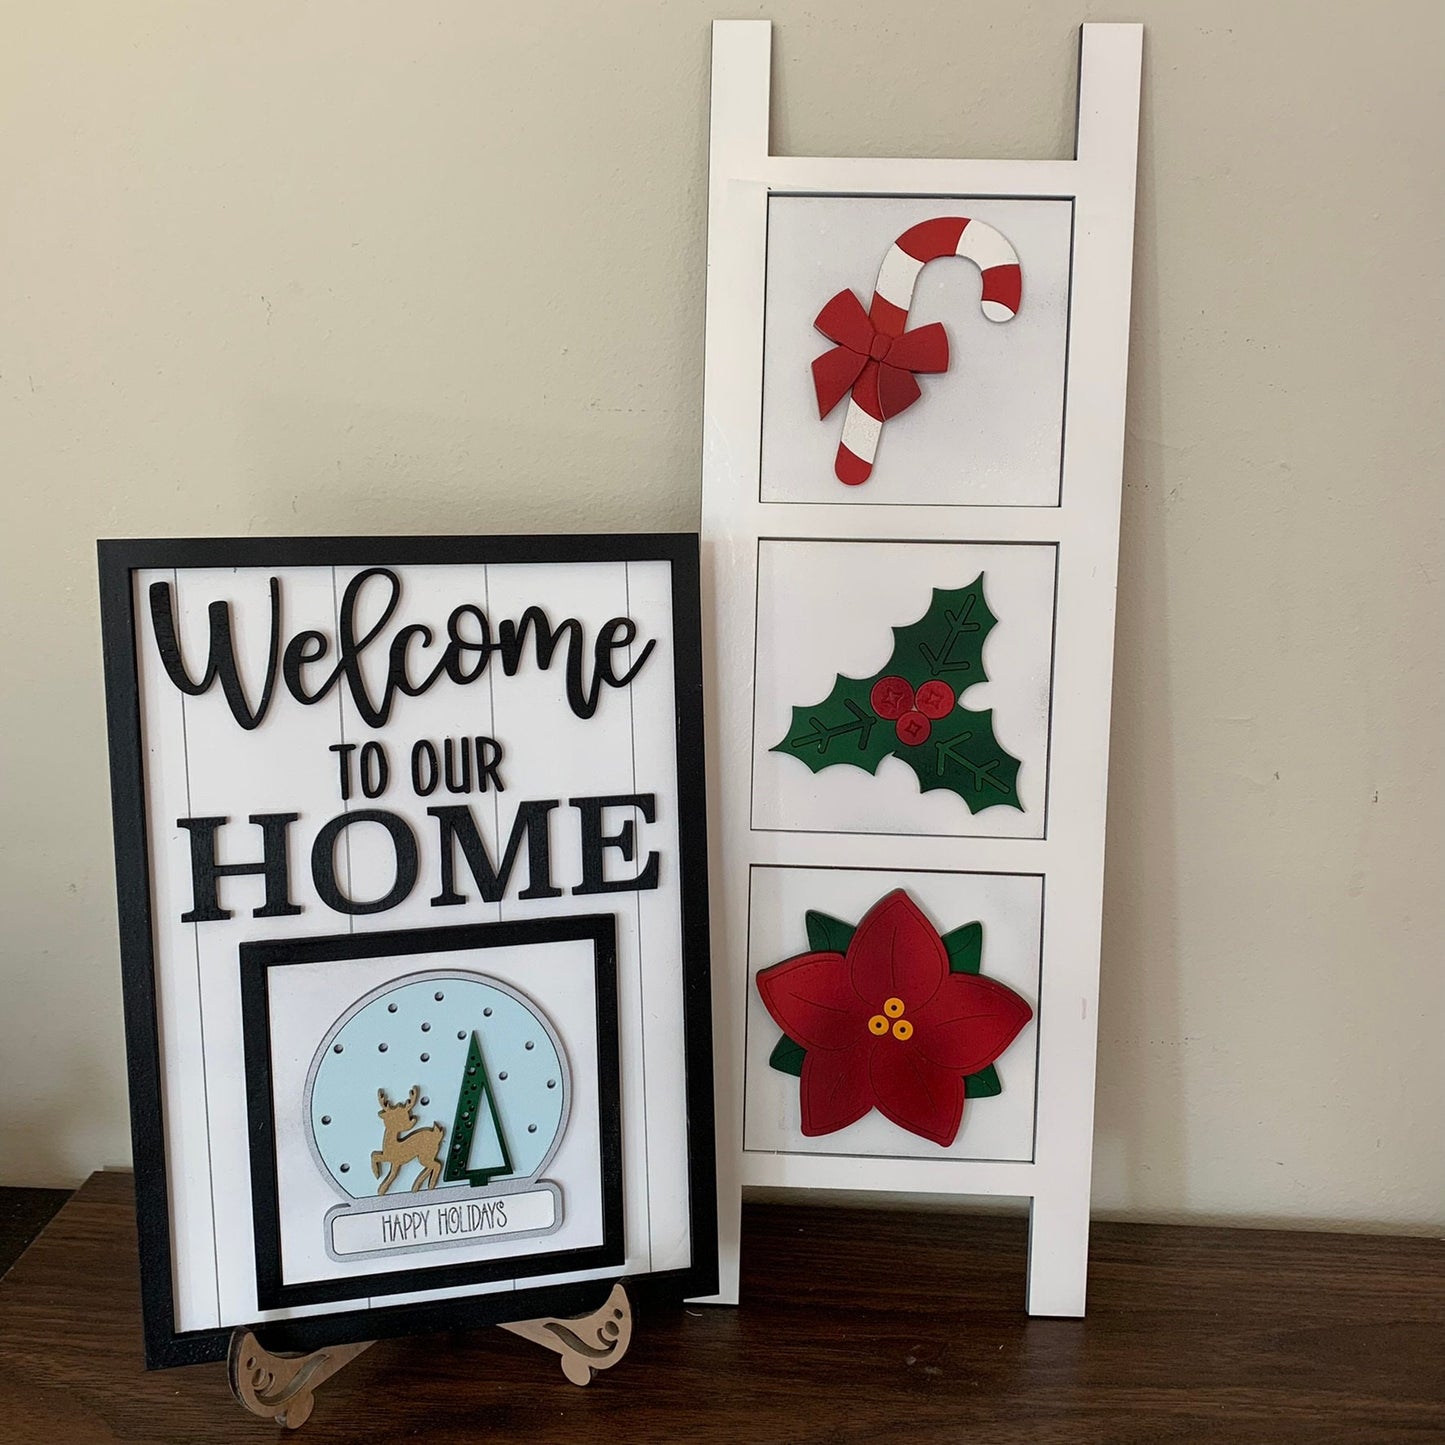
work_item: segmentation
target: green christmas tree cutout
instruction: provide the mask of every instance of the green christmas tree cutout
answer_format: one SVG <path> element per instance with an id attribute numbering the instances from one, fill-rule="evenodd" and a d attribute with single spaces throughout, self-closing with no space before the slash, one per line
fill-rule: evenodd
<path id="1" fill-rule="evenodd" d="M 984 643 L 997 621 L 987 605 L 982 572 L 970 585 L 957 589 L 934 589 L 929 608 L 917 622 L 894 629 L 893 655 L 879 672 L 863 680 L 838 675 L 830 695 L 818 705 L 793 708 L 792 724 L 786 736 L 770 750 L 798 758 L 813 771 L 844 763 L 875 773 L 884 757 L 897 757 L 915 771 L 921 793 L 946 788 L 962 798 L 972 814 L 999 804 L 1023 810 L 1016 787 L 1020 761 L 1001 747 L 994 734 L 992 710 L 972 711 L 957 702 L 965 689 L 988 678 L 981 659 Z"/>
<path id="2" fill-rule="evenodd" d="M 981 922 L 973 921 L 942 935 L 951 972 L 979 974 L 982 967 L 983 931 Z M 810 951 L 845 953 L 856 929 L 854 925 L 819 911 L 811 910 L 805 914 L 805 925 Z M 801 1077 L 806 1049 L 790 1037 L 782 1035 L 773 1049 L 769 1061 L 772 1068 L 795 1077 Z M 995 1065 L 990 1064 L 977 1073 L 965 1076 L 965 1099 L 972 1099 L 998 1096 L 1003 1090 Z"/>
<path id="3" fill-rule="evenodd" d="M 474 1186 L 486 1186 L 493 1178 L 509 1176 L 514 1170 L 500 1118 L 497 1113 L 490 1080 L 484 1061 L 478 1035 L 474 1030 L 471 1036 L 461 1084 L 444 1175 L 446 1182 L 467 1182 Z M 475 1134 L 484 1110 L 495 1135 L 502 1157 L 498 1164 L 476 1169 L 468 1168 Z"/>

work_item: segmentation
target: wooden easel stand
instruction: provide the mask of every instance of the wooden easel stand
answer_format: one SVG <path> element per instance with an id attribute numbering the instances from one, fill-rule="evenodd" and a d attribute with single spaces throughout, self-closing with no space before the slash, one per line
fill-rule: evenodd
<path id="1" fill-rule="evenodd" d="M 289 1429 L 299 1428 L 311 1415 L 318 1387 L 375 1343 L 371 1341 L 327 1347 L 303 1354 L 279 1354 L 265 1349 L 250 1329 L 238 1329 L 232 1335 L 228 1358 L 229 1381 L 235 1398 L 252 1414 Z M 625 1288 L 617 1283 L 602 1306 L 589 1314 L 568 1318 L 547 1317 L 505 1324 L 498 1327 L 551 1350 L 560 1357 L 563 1374 L 575 1386 L 589 1385 L 595 1371 L 612 1368 L 627 1352 L 632 1337 L 633 1313 Z"/>

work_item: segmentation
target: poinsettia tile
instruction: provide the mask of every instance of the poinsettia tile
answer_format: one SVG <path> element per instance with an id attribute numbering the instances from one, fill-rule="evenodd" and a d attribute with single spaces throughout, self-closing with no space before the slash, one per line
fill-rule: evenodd
<path id="1" fill-rule="evenodd" d="M 1040 875 L 770 866 L 750 870 L 744 1148 L 749 1151 L 882 1158 L 1027 1161 L 1033 1158 L 1040 972 L 1044 893 Z M 940 1053 L 933 1037 L 949 989 L 967 988 L 979 1043 L 953 1039 L 980 1067 L 955 1079 L 930 1056 Z M 788 1036 L 774 1011 L 799 1018 L 798 1032 L 808 1032 L 807 1007 L 836 1003 L 857 989 L 856 1042 L 846 1037 L 845 1010 L 833 1009 L 835 1027 L 811 1033 L 806 1044 Z M 852 981 L 835 999 L 828 996 L 830 970 Z M 785 986 L 770 989 L 771 1011 L 757 980 L 770 973 Z M 917 1109 L 899 1092 L 900 1082 L 918 1096 Z"/>

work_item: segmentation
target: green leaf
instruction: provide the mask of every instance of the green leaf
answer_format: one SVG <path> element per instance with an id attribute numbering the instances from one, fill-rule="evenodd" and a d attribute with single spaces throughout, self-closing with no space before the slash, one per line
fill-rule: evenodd
<path id="1" fill-rule="evenodd" d="M 929 739 L 918 746 L 899 745 L 897 755 L 916 773 L 922 793 L 945 788 L 959 795 L 973 814 L 995 805 L 1006 805 L 1023 810 L 1017 794 L 1017 778 L 1020 762 L 1001 747 L 994 734 L 991 709 L 976 713 L 957 707 L 949 716 L 934 723 Z"/>
<path id="2" fill-rule="evenodd" d="M 856 930 L 855 926 L 820 911 L 809 910 L 804 917 L 809 949 L 814 952 L 830 952 L 845 953 Z"/>
<path id="3" fill-rule="evenodd" d="M 982 923 L 976 921 L 961 926 L 943 935 L 942 940 L 948 954 L 950 972 L 977 974 L 981 971 L 983 938 Z"/>
<path id="4" fill-rule="evenodd" d="M 797 1077 L 801 1076 L 806 1051 L 803 1047 L 784 1034 L 773 1049 L 769 1061 L 771 1067 L 787 1074 Z"/>
<path id="5" fill-rule="evenodd" d="M 987 680 L 982 659 L 983 644 L 997 621 L 988 606 L 984 594 L 984 577 L 982 573 L 969 585 L 958 589 L 934 589 L 928 610 L 917 622 L 893 629 L 895 644 L 892 658 L 879 675 L 900 674 L 916 688 L 934 677 L 946 681 L 958 695 L 971 685 Z"/>
<path id="6" fill-rule="evenodd" d="M 1016 790 L 1019 761 L 1002 748 L 994 734 L 991 709 L 976 713 L 961 705 L 932 723 L 929 739 L 915 747 L 900 740 L 895 722 L 878 717 L 871 704 L 871 690 L 880 677 L 903 676 L 916 689 L 932 679 L 944 681 L 960 698 L 966 689 L 988 679 L 982 660 L 984 643 L 997 621 L 987 605 L 983 572 L 967 587 L 934 590 L 927 612 L 913 624 L 893 628 L 894 650 L 886 665 L 864 680 L 839 675 L 828 698 L 814 706 L 794 707 L 789 733 L 771 749 L 798 758 L 815 773 L 830 765 L 848 763 L 874 774 L 885 756 L 897 756 L 913 769 L 923 793 L 944 788 L 959 795 L 973 814 L 1000 805 L 1023 809 Z"/>
<path id="7" fill-rule="evenodd" d="M 965 1097 L 970 1099 L 992 1097 L 999 1095 L 1003 1090 L 995 1066 L 990 1064 L 980 1071 L 965 1077 Z"/>
<path id="8" fill-rule="evenodd" d="M 873 774 L 884 757 L 894 750 L 897 740 L 893 724 L 877 717 L 872 708 L 869 696 L 874 679 L 858 680 L 839 675 L 827 700 L 812 706 L 793 708 L 792 724 L 787 735 L 770 750 L 796 757 L 815 772 L 834 764 L 851 764 Z"/>

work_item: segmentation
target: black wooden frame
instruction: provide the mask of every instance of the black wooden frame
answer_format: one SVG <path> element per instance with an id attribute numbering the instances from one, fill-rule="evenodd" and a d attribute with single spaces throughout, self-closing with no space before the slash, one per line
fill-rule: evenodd
<path id="1" fill-rule="evenodd" d="M 224 1358 L 233 1328 L 176 1331 L 155 976 L 144 757 L 136 650 L 139 623 L 132 573 L 155 568 L 553 564 L 663 560 L 671 564 L 683 980 L 691 1263 L 683 1268 L 628 1277 L 634 1297 L 672 1302 L 716 1293 L 718 1282 L 717 1201 L 708 915 L 699 566 L 696 533 L 539 536 L 103 540 L 97 543 L 124 1005 L 147 1367 L 163 1368 Z M 483 1326 L 544 1315 L 582 1314 L 602 1304 L 613 1280 L 573 1282 L 432 1302 L 352 1310 L 266 1324 L 260 1335 L 272 1349 L 296 1350 L 425 1331 Z"/>
<path id="2" fill-rule="evenodd" d="M 622 1266 L 626 1257 L 623 1217 L 621 1094 L 615 915 L 589 914 L 241 943 L 239 948 L 258 1304 L 266 1310 L 374 1296 Z M 489 1262 L 422 1264 L 407 1270 L 384 1271 L 323 1282 L 286 1283 L 282 1260 L 269 999 L 270 971 L 285 966 L 493 948 L 512 948 L 569 940 L 591 941 L 593 954 L 600 1115 L 598 1168 L 602 1194 L 603 1240 L 599 1245 L 565 1250 L 548 1249 Z"/>

